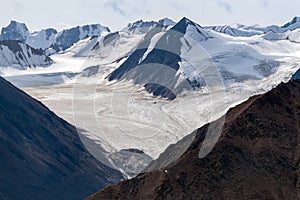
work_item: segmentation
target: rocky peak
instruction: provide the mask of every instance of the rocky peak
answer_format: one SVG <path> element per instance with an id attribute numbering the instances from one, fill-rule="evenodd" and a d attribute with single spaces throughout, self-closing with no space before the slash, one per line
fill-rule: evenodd
<path id="1" fill-rule="evenodd" d="M 28 35 L 29 32 L 27 27 L 25 23 L 20 23 L 16 21 L 12 20 L 8 26 L 3 28 L 2 27 L 0 38 L 0 40 L 18 40 L 23 42 L 27 40 L 26 39 Z"/>
<path id="2" fill-rule="evenodd" d="M 297 16 L 293 18 L 292 21 L 289 22 L 282 26 L 282 28 L 287 28 L 292 25 L 298 23 L 300 23 L 300 17 L 297 17 Z"/>
<path id="3" fill-rule="evenodd" d="M 159 21 L 158 23 L 163 25 L 164 26 L 172 26 L 176 24 L 177 23 L 172 20 L 173 19 L 166 18 L 164 18 L 160 20 Z"/>

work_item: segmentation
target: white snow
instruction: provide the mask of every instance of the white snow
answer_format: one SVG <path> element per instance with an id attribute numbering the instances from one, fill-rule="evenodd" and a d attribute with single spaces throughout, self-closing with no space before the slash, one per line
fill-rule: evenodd
<path id="1" fill-rule="evenodd" d="M 99 64 L 104 65 L 112 64 L 118 60 L 127 56 L 134 50 L 139 42 L 144 38 L 144 34 L 129 34 L 125 32 L 119 32 L 120 36 L 120 38 L 116 43 L 114 46 L 103 46 L 101 39 L 100 42 L 100 48 L 97 50 L 90 52 L 90 56 L 94 58 L 99 58 Z M 119 61 L 119 64 L 123 63 Z"/>
<path id="2" fill-rule="evenodd" d="M 64 54 L 69 54 L 74 56 L 75 57 L 88 57 L 92 49 L 99 39 L 99 37 L 93 37 L 95 38 L 88 37 L 88 38 L 80 40 L 80 41 L 76 43 L 72 46 L 69 49 L 65 50 Z"/>
<path id="3" fill-rule="evenodd" d="M 292 30 L 299 29 L 300 27 L 300 17 L 295 17 L 290 23 L 288 26 L 282 26 L 282 27 L 275 25 L 266 26 L 256 25 L 251 25 L 251 26 L 240 24 L 236 24 L 220 26 L 209 26 L 205 28 L 210 29 L 233 36 L 250 37 L 257 35 L 262 35 L 266 33 L 274 33 L 276 34 L 281 33 L 284 35 L 285 32 L 294 31 Z"/>
<path id="4" fill-rule="evenodd" d="M 160 20 L 159 19 L 159 23 L 160 23 L 165 26 L 174 26 L 176 24 L 172 19 L 168 18 L 164 18 Z"/>
<path id="5" fill-rule="evenodd" d="M 55 34 L 53 34 L 48 38 L 47 39 L 46 30 L 43 30 L 39 31 L 28 34 L 26 41 L 27 44 L 34 48 L 40 49 L 39 48 L 45 49 L 51 46 L 51 45 L 54 41 L 55 37 Z"/>
<path id="6" fill-rule="evenodd" d="M 219 58 L 217 65 L 223 66 L 228 70 L 236 73 L 251 74 L 263 79 L 230 84 L 223 88 L 221 84 L 218 88 L 212 87 L 182 95 L 172 102 L 154 98 L 143 90 L 141 86 L 135 85 L 127 81 L 107 84 L 105 77 L 109 72 L 104 70 L 92 77 L 83 77 L 69 78 L 64 74 L 59 74 L 52 76 L 55 83 L 49 85 L 49 80 L 43 78 L 45 74 L 61 72 L 79 72 L 86 67 L 99 62 L 98 58 L 91 57 L 87 60 L 76 58 L 67 53 L 51 56 L 55 61 L 54 65 L 45 69 L 39 68 L 26 70 L 16 75 L 16 71 L 4 71 L 6 78 L 21 87 L 27 92 L 43 102 L 59 115 L 79 128 L 86 130 L 87 137 L 91 138 L 108 152 L 113 152 L 128 148 L 136 148 L 144 151 L 155 159 L 169 144 L 174 143 L 193 130 L 223 115 L 229 107 L 238 103 L 255 94 L 265 92 L 274 87 L 282 81 L 287 81 L 292 74 L 296 71 L 300 63 L 299 58 L 300 47 L 287 41 L 283 41 L 285 46 L 291 46 L 288 54 L 287 49 L 282 49 L 282 43 L 272 42 L 261 39 L 261 42 L 266 41 L 263 45 L 259 44 L 254 48 L 266 57 L 277 55 L 282 52 L 282 56 L 277 59 L 282 63 L 277 71 L 271 76 L 264 78 L 251 68 L 256 61 L 250 59 L 256 56 L 247 45 L 242 49 L 250 58 L 238 54 L 236 48 L 242 44 L 248 44 L 252 40 L 228 40 L 223 49 L 216 48 L 220 41 L 212 38 L 209 43 L 202 42 L 200 46 L 213 56 L 218 55 L 221 51 L 230 52 L 227 57 Z M 194 54 L 198 49 L 193 49 L 183 55 L 193 63 L 198 63 L 203 57 L 199 56 L 200 60 Z M 24 85 L 29 80 L 48 83 L 29 86 Z M 112 60 L 117 55 L 109 55 L 107 60 Z M 125 40 L 119 47 L 127 48 Z M 126 38 L 129 43 L 133 45 L 132 39 Z M 110 64 L 102 66 L 109 68 Z M 104 58 L 100 62 L 105 63 Z M 239 66 L 243 62 L 243 67 Z"/>
<path id="7" fill-rule="evenodd" d="M 49 61 L 45 61 L 46 59 L 46 55 L 39 55 L 34 53 L 32 48 L 27 45 L 23 43 L 16 43 L 16 45 L 21 48 L 16 53 L 9 48 L 8 46 L 0 44 L 0 68 L 9 67 L 19 69 L 26 69 L 29 67 L 40 66 L 44 67 L 51 63 Z M 17 47 L 12 47 L 15 48 Z"/>
<path id="8" fill-rule="evenodd" d="M 169 144 L 174 143 L 190 132 L 206 123 L 216 119 L 223 115 L 229 107 L 237 104 L 255 94 L 265 92 L 274 87 L 282 81 L 287 81 L 292 74 L 297 70 L 297 63 L 291 62 L 283 66 L 273 75 L 268 78 L 261 80 L 233 84 L 228 88 L 215 90 L 211 87 L 201 91 L 189 93 L 179 97 L 173 102 L 153 98 L 139 87 L 128 82 L 124 82 L 107 85 L 105 81 L 98 83 L 97 79 L 101 77 L 93 77 L 94 82 L 86 78 L 79 78 L 73 83 L 63 83 L 39 87 L 23 87 L 24 90 L 47 105 L 52 110 L 65 119 L 79 128 L 85 130 L 86 136 L 93 140 L 108 152 L 114 152 L 122 149 L 135 148 L 142 150 L 154 158 L 156 158 Z M 28 80 L 33 80 L 32 77 L 24 77 L 23 84 Z M 13 83 L 16 79 L 9 77 L 5 77 Z M 44 79 L 41 75 L 39 79 Z"/>

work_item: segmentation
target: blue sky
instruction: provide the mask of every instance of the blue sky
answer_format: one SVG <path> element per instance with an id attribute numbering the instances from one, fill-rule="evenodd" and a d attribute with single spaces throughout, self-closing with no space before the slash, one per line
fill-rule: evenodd
<path id="1" fill-rule="evenodd" d="M 1 8 L 0 27 L 6 26 L 9 22 L 12 19 L 26 23 L 30 30 L 38 30 L 42 28 L 52 27 L 58 29 L 79 25 L 94 23 L 98 23 L 110 27 L 113 31 L 123 27 L 128 23 L 139 19 L 148 20 L 157 20 L 166 17 L 168 17 L 176 21 L 185 16 L 193 20 L 201 25 L 209 25 L 224 24 L 241 23 L 250 25 L 255 24 L 267 25 L 270 24 L 276 24 L 280 25 L 290 20 L 295 16 L 300 16 L 300 0 L 289 0 L 285 1 L 279 0 L 252 0 L 250 1 L 238 0 L 158 0 L 66 0 L 1 0 Z"/>

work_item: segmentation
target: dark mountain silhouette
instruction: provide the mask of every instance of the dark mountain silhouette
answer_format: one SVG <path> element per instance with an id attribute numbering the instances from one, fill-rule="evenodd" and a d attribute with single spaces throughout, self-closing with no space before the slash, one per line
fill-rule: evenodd
<path id="1" fill-rule="evenodd" d="M 122 179 L 121 173 L 102 164 L 89 154 L 81 142 L 75 128 L 62 119 L 58 117 L 46 107 L 9 83 L 0 77 L 0 86 L 1 90 L 0 99 L 0 191 L 0 199 L 81 199 L 107 185 L 118 182 Z"/>
<path id="2" fill-rule="evenodd" d="M 136 178 L 108 187 L 88 198 L 88 200 L 123 199 L 154 199 L 158 200 L 189 199 L 261 199 L 265 200 L 300 199 L 300 184 L 299 180 L 300 170 L 299 166 L 300 152 L 300 80 L 295 80 L 285 84 L 281 84 L 271 91 L 263 95 L 254 96 L 247 101 L 228 111 L 222 133 L 217 143 L 210 153 L 202 159 L 198 158 L 200 148 L 210 143 L 202 144 L 210 124 L 203 126 L 184 139 L 192 141 L 184 152 L 176 161 L 168 163 L 168 159 L 176 154 L 181 145 L 187 143 L 182 141 L 170 146 L 149 168 L 160 169 L 140 174 Z"/>

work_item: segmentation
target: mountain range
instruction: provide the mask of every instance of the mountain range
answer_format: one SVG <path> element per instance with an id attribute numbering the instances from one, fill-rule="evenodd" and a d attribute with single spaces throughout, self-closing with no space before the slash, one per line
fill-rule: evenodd
<path id="1" fill-rule="evenodd" d="M 131 177 L 136 175 L 153 159 L 157 158 L 167 146 L 177 141 L 196 128 L 224 114 L 231 107 L 253 95 L 266 92 L 275 87 L 282 81 L 287 82 L 298 67 L 300 47 L 297 40 L 297 20 L 293 20 L 285 25 L 286 32 L 269 32 L 248 37 L 232 36 L 202 26 L 187 18 L 182 18 L 178 23 L 166 18 L 161 20 L 145 22 L 140 20 L 129 24 L 124 28 L 116 32 L 109 32 L 108 28 L 101 32 L 101 28 L 95 32 L 101 34 L 91 36 L 87 35 L 67 49 L 49 55 L 50 49 L 40 50 L 45 53 L 40 57 L 48 56 L 52 60 L 44 65 L 31 64 L 24 70 L 16 70 L 15 65 L 0 67 L 0 71 L 5 78 L 39 99 L 66 120 L 84 132 L 79 134 L 90 139 L 92 143 L 83 141 L 93 155 L 100 159 L 110 167 L 120 170 L 126 176 Z M 56 38 L 64 33 L 71 33 L 66 35 L 69 41 L 78 41 L 78 30 L 83 29 L 76 27 L 56 33 Z M 266 39 L 271 33 L 293 35 L 293 37 L 279 38 L 272 40 Z M 24 25 L 17 25 L 25 30 L 18 32 L 31 34 Z M 191 109 L 190 104 L 198 105 L 196 109 Z M 135 149 L 143 154 L 130 151 L 127 149 Z M 12 29 L 12 36 L 14 28 L 4 28 L 5 32 Z M 133 160 L 139 160 L 138 165 L 133 165 Z M 197 110 L 205 116 L 194 114 Z M 209 111 L 203 109 L 206 105 Z M 180 107 L 184 108 L 179 112 Z M 179 120 L 185 118 L 189 120 Z M 189 117 L 194 115 L 198 117 Z"/>
<path id="2" fill-rule="evenodd" d="M 300 28 L 300 17 L 294 17 L 291 21 L 281 26 L 276 25 L 272 25 L 264 27 L 259 25 L 249 26 L 250 25 L 237 24 L 221 26 L 208 26 L 207 28 L 223 33 L 233 36 L 239 36 L 250 37 L 256 35 L 260 35 L 265 34 L 269 32 L 278 33 L 282 33 L 288 31 L 292 31 Z"/>
<path id="3" fill-rule="evenodd" d="M 52 53 L 62 51 L 67 49 L 80 40 L 86 37 L 95 36 L 99 36 L 106 32 L 110 32 L 109 28 L 102 26 L 99 24 L 95 24 L 73 27 L 75 28 L 66 29 L 59 32 L 55 29 L 51 28 L 44 29 L 40 31 L 30 32 L 25 24 L 14 21 L 11 21 L 7 27 L 2 28 L 0 37 L 0 41 L 9 40 L 16 40 L 25 43 L 34 48 L 37 49 L 47 50 Z"/>
<path id="4" fill-rule="evenodd" d="M 47 108 L 1 78 L 3 90 L 0 108 L 0 113 L 3 118 L 0 133 L 3 163 L 0 173 L 5 177 L 0 189 L 0 199 L 21 199 L 24 192 L 26 199 L 54 198 L 81 199 L 110 184 L 120 182 L 124 177 L 132 179 L 107 188 L 90 198 L 101 199 L 205 199 L 221 197 L 225 199 L 272 199 L 297 198 L 297 149 L 295 145 L 299 92 L 299 78 L 300 54 L 300 28 L 298 16 L 282 26 L 274 25 L 265 27 L 241 25 L 211 26 L 205 27 L 185 17 L 176 22 L 166 18 L 156 21 L 136 21 L 115 32 L 99 24 L 85 25 L 58 31 L 52 28 L 31 32 L 24 23 L 13 21 L 0 32 L 0 75 L 47 106 Z M 219 140 L 205 140 L 208 128 L 223 120 L 225 121 Z M 202 148 L 208 154 L 199 160 L 199 152 Z M 18 174 L 26 174 L 22 179 Z M 240 191 L 240 196 L 234 196 Z"/>

